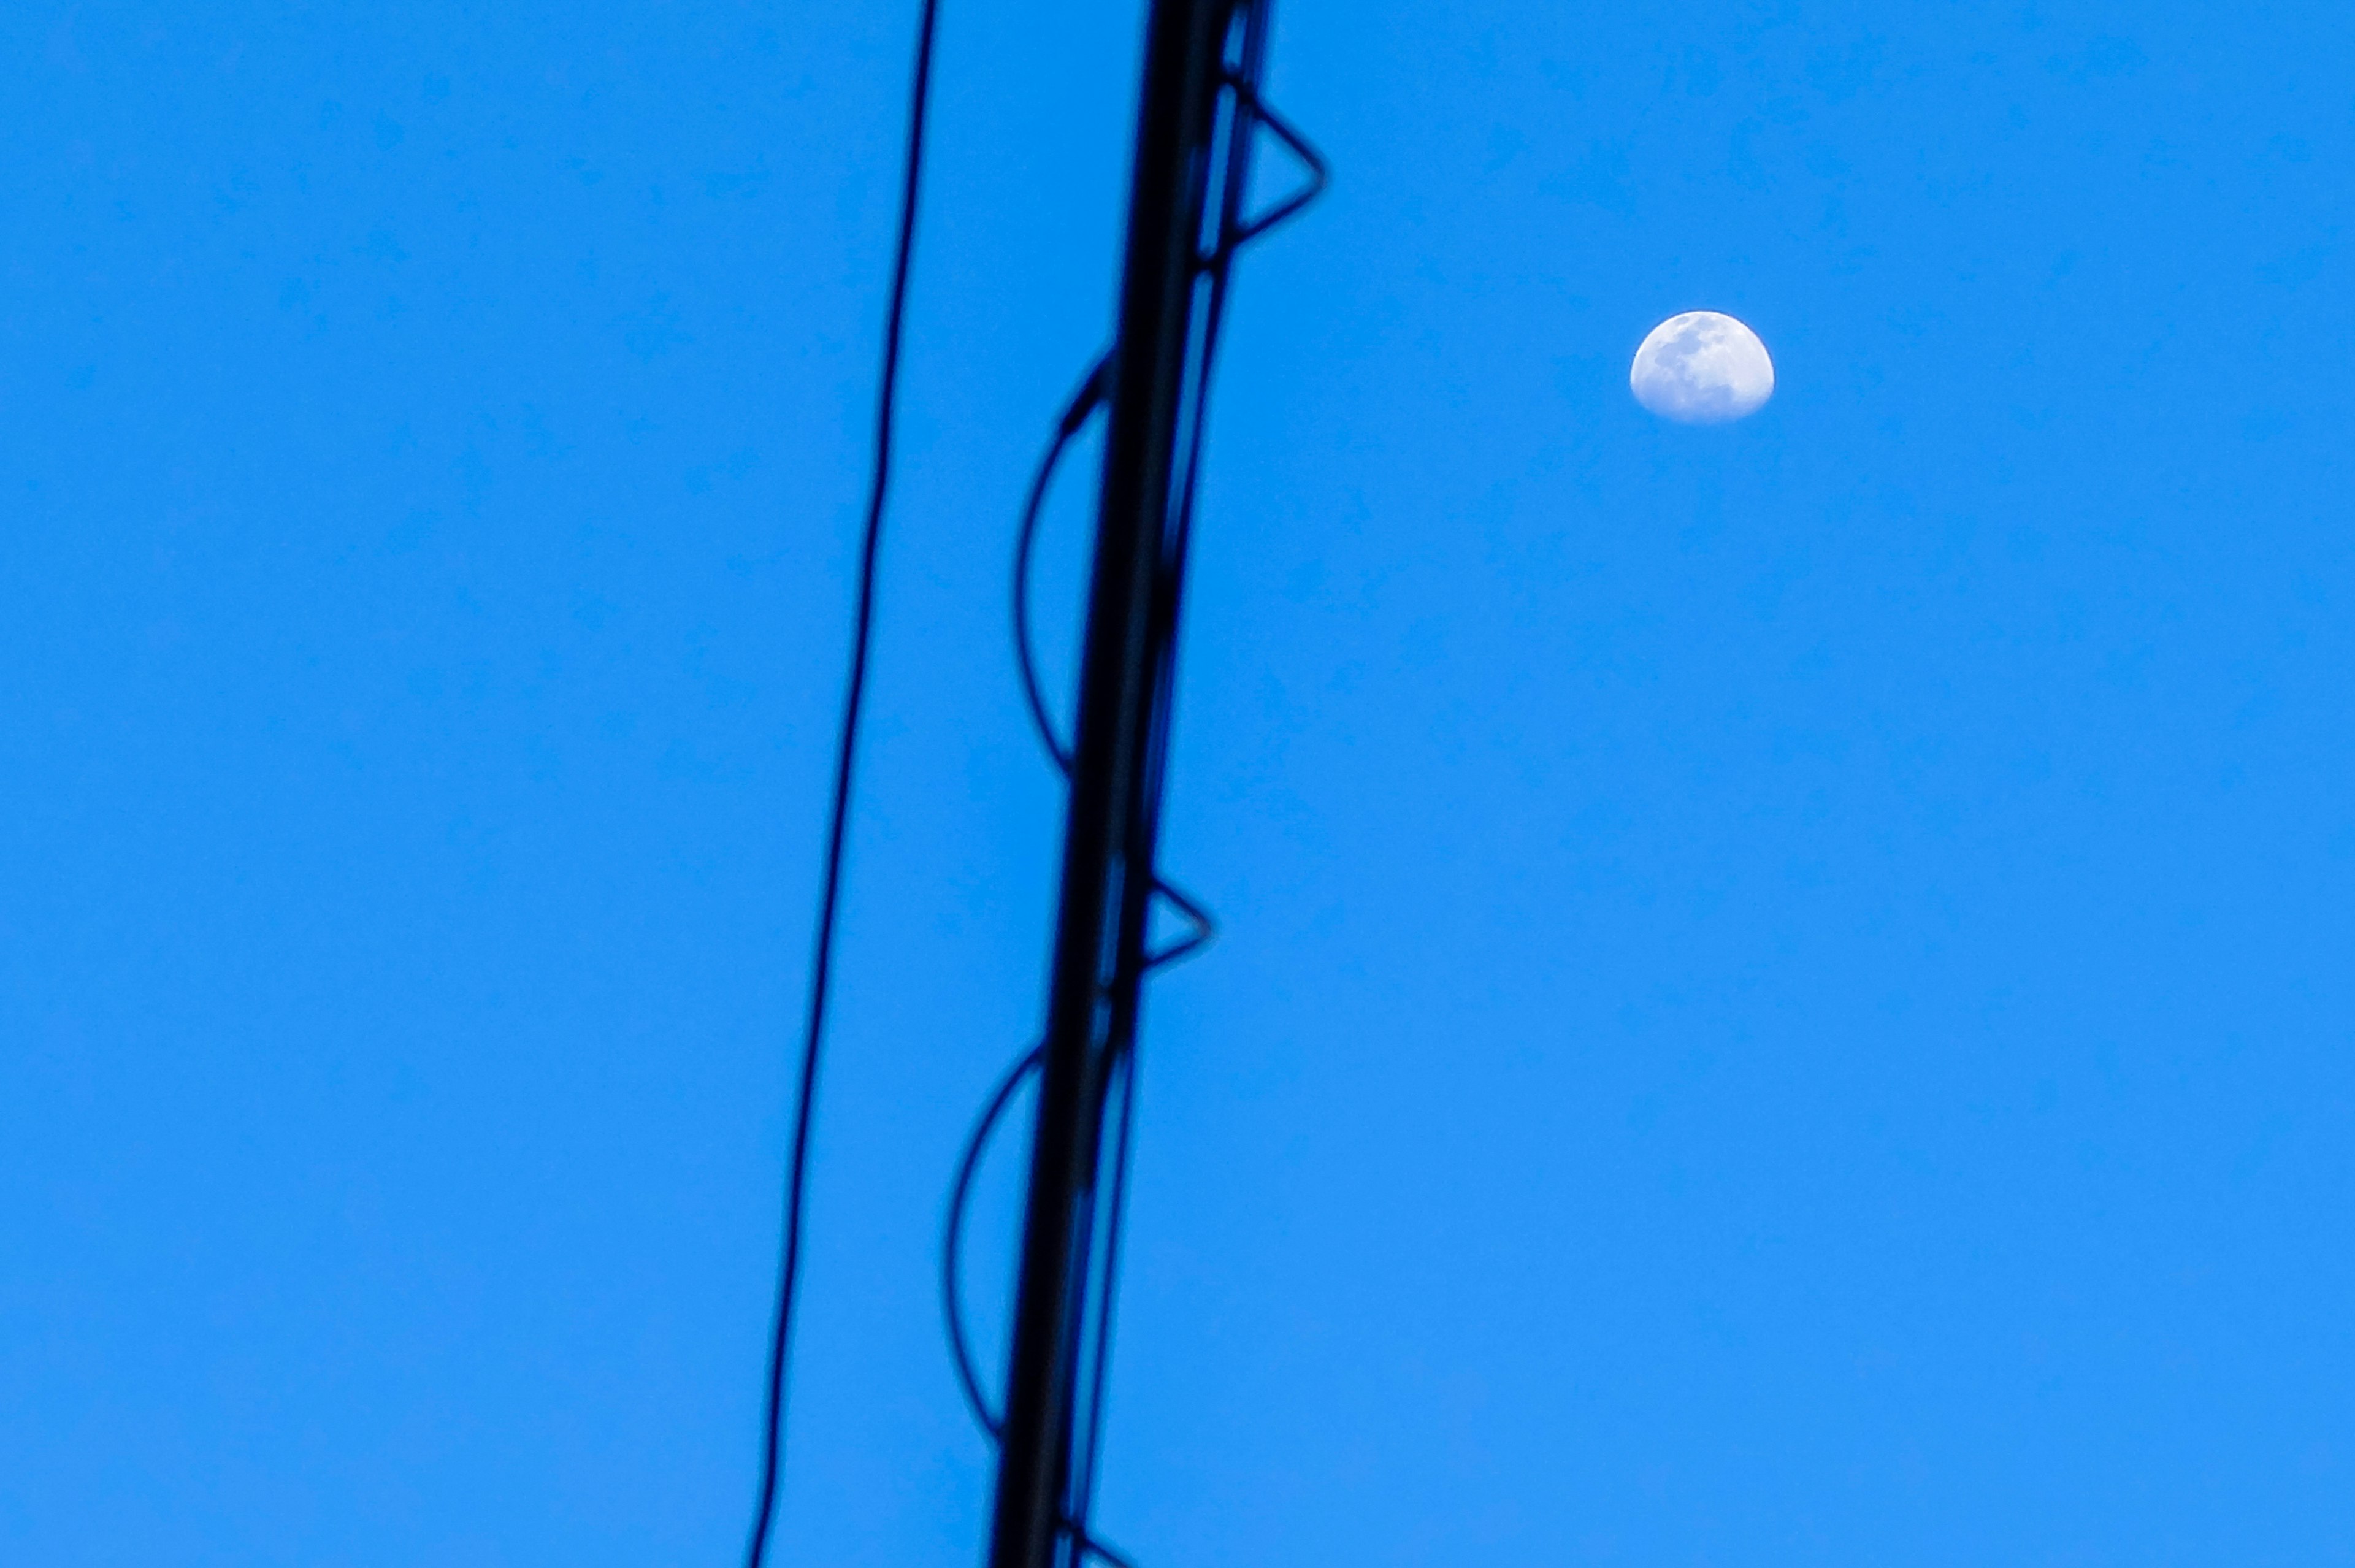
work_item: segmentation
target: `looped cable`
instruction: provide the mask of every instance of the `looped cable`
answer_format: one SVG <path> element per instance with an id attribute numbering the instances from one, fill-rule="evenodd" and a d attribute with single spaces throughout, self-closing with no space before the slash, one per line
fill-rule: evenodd
<path id="1" fill-rule="evenodd" d="M 960 1282 L 962 1224 L 971 1185 L 990 1135 L 1022 1081 L 1039 1066 L 1044 1047 L 1035 1046 L 1000 1081 L 987 1106 L 969 1135 L 951 1195 L 942 1249 L 941 1279 L 943 1317 L 956 1371 L 975 1421 L 996 1440 L 1002 1430 L 1002 1419 L 990 1409 L 975 1367 L 963 1326 Z"/>
<path id="2" fill-rule="evenodd" d="M 972 1415 L 996 1443 L 1002 1434 L 1003 1419 L 992 1410 L 982 1388 L 964 1328 L 961 1293 L 961 1250 L 963 1221 L 974 1177 L 991 1136 L 1024 1080 L 1038 1069 L 1044 1051 L 1042 1045 L 1033 1047 L 1000 1081 L 966 1141 L 951 1194 L 941 1256 L 943 1312 L 954 1367 Z M 1081 1552 L 1116 1568 L 1135 1568 L 1131 1561 L 1069 1518 L 1061 1525 L 1074 1539 Z"/>
<path id="3" fill-rule="evenodd" d="M 942 1310 L 954 1367 L 972 1416 L 995 1443 L 1000 1436 L 1004 1422 L 983 1389 L 964 1323 L 961 1282 L 964 1221 L 981 1158 L 1023 1082 L 1039 1068 L 1044 1044 L 1034 1046 L 1000 1078 L 965 1141 L 949 1198 L 940 1260 Z M 1096 360 L 1064 407 L 1029 488 L 1018 533 L 1011 594 L 1015 655 L 1023 691 L 1039 741 L 1059 772 L 1068 778 L 1071 770 L 1071 752 L 1057 734 L 1048 710 L 1031 647 L 1028 603 L 1030 569 L 1043 503 L 1063 453 L 1105 398 L 1109 357 Z M 1199 901 L 1156 875 L 1153 888 L 1193 926 L 1191 932 L 1142 959 L 1145 972 L 1156 971 L 1195 953 L 1216 937 L 1216 921 Z M 1135 1568 L 1130 1560 L 1088 1531 L 1082 1522 L 1066 1518 L 1061 1523 L 1082 1556 L 1116 1568 Z"/>
<path id="4" fill-rule="evenodd" d="M 1104 398 L 1109 355 L 1097 358 L 1063 411 L 1029 488 L 1018 535 L 1012 585 L 1012 619 L 1017 662 L 1025 697 L 1039 739 L 1059 771 L 1068 778 L 1072 766 L 1070 752 L 1057 735 L 1046 706 L 1030 650 L 1028 603 L 1029 570 L 1042 504 L 1064 450 Z"/>
<path id="5" fill-rule="evenodd" d="M 1045 499 L 1064 451 L 1105 399 L 1110 357 L 1109 354 L 1096 359 L 1058 418 L 1055 431 L 1029 486 L 1017 539 L 1011 591 L 1014 650 L 1023 692 L 1039 741 L 1059 772 L 1068 778 L 1072 769 L 1071 751 L 1055 731 L 1039 678 L 1030 639 L 1029 580 L 1038 527 Z M 1148 973 L 1189 955 L 1215 939 L 1218 924 L 1199 901 L 1156 874 L 1153 888 L 1194 926 L 1189 933 L 1146 958 L 1144 967 Z"/>
<path id="6" fill-rule="evenodd" d="M 1265 102 L 1254 86 L 1265 43 L 1265 6 L 1242 0 L 1231 19 L 1234 57 L 1222 48 L 1219 82 L 1232 94 L 1224 178 L 1211 251 L 1194 257 L 1199 272 L 1208 274 L 1199 368 L 1176 481 L 1174 559 L 1182 564 L 1202 434 L 1201 410 L 1211 347 L 1216 343 L 1230 266 L 1237 251 L 1295 216 L 1322 195 L 1330 180 L 1327 162 L 1305 137 Z M 1092 366 L 1064 407 L 1028 491 L 1016 545 L 1011 589 L 1014 651 L 1027 707 L 1043 750 L 1068 781 L 1073 771 L 1072 751 L 1056 733 L 1030 647 L 1029 577 L 1041 511 L 1058 465 L 1070 443 L 1109 397 L 1110 355 Z M 1024 1080 L 1041 1067 L 1044 1043 L 1033 1047 L 1000 1078 L 962 1151 L 943 1230 L 941 1275 L 943 1317 L 956 1374 L 975 1421 L 996 1443 L 1004 1424 L 982 1389 L 964 1326 L 961 1294 L 961 1251 L 964 1213 L 981 1159 Z M 1307 173 L 1301 186 L 1254 217 L 1242 216 L 1252 138 L 1263 125 L 1284 144 Z M 1100 1423 L 1092 1423 L 1078 1472 L 1076 1500 L 1058 1514 L 1059 1530 L 1080 1561 L 1131 1568 L 1130 1561 L 1092 1535 L 1088 1524 Z M 1151 973 L 1196 953 L 1216 936 L 1216 921 L 1199 901 L 1155 873 L 1150 888 L 1193 928 L 1171 944 L 1140 956 L 1142 973 Z M 1110 1071 L 1122 1074 L 1120 1133 L 1113 1157 L 1107 1278 L 1115 1277 L 1134 1089 L 1135 1056 L 1125 1050 Z M 1109 1331 L 1095 1346 L 1092 1408 L 1101 1408 Z"/>

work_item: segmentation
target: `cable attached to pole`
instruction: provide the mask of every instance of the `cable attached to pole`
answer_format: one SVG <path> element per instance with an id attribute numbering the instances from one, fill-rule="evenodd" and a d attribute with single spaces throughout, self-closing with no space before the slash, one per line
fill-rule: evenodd
<path id="1" fill-rule="evenodd" d="M 850 665 L 837 742 L 825 868 L 790 1155 L 780 1275 L 769 1345 L 761 1485 L 745 1560 L 747 1568 L 763 1568 L 779 1499 L 783 1465 L 788 1361 L 797 1295 L 807 1175 L 817 1078 L 821 1059 L 858 737 L 871 644 L 878 560 L 889 480 L 899 368 L 920 186 L 938 0 L 922 0 L 911 88 L 895 261 L 888 308 L 873 448 L 873 467 L 863 533 Z"/>
<path id="2" fill-rule="evenodd" d="M 1199 459 L 1209 367 L 1223 310 L 1228 269 L 1237 251 L 1307 207 L 1327 184 L 1327 165 L 1316 149 L 1266 103 L 1255 86 L 1265 28 L 1263 9 L 1243 31 L 1241 59 L 1222 61 L 1220 84 L 1231 95 L 1232 116 L 1224 145 L 1226 169 L 1206 246 L 1194 258 L 1197 284 L 1207 292 L 1199 350 L 1185 400 L 1192 411 L 1175 486 L 1180 560 Z M 1014 651 L 1022 693 L 1043 752 L 1066 780 L 1073 773 L 1072 753 L 1050 719 L 1030 642 L 1029 579 L 1040 515 L 1060 458 L 1110 392 L 1110 356 L 1092 366 L 1060 414 L 1026 496 L 1014 550 L 1011 601 Z M 1057 1520 L 1060 1532 L 1083 1558 L 1128 1568 L 1126 1560 L 1092 1533 L 1086 1516 L 1093 1488 L 1107 1362 L 1112 1282 L 1116 1279 L 1134 1109 L 1135 1061 L 1132 1043 L 1118 1051 L 1110 1068 L 1120 1098 L 1112 1156 L 1101 1315 L 1084 1404 L 1091 1413 L 1078 1462 L 1074 1503 Z M 940 1282 L 944 1328 L 953 1366 L 974 1417 L 994 1444 L 1001 1442 L 1006 1421 L 983 1391 L 963 1320 L 960 1264 L 965 1210 L 983 1154 L 1021 1086 L 1041 1065 L 1044 1043 L 1029 1050 L 1002 1075 L 966 1138 L 949 1197 L 941 1250 Z M 1306 177 L 1291 193 L 1257 215 L 1245 215 L 1244 199 L 1251 137 L 1263 127 L 1296 157 Z M 1188 921 L 1193 929 L 1167 946 L 1138 955 L 1139 977 L 1189 955 L 1214 937 L 1216 923 L 1200 903 L 1154 872 L 1151 890 Z"/>

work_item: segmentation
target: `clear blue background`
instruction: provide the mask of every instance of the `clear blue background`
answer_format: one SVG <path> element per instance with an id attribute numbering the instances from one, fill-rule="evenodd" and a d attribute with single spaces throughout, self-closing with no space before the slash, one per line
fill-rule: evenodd
<path id="1" fill-rule="evenodd" d="M 1282 3 L 1272 87 L 1337 165 L 1330 199 L 1249 257 L 1221 371 L 1188 632 L 1167 856 L 1225 918 L 1221 945 L 1154 988 L 1103 1528 L 1148 1568 L 1254 1563 L 1854 1565 L 2355 1563 L 2355 741 L 2349 203 L 2355 38 L 2340 5 Z M 913 5 L 37 4 L 0 34 L 0 1557 L 11 1564 L 725 1564 L 749 1509 L 787 1105 L 890 235 Z M 1017 501 L 1053 410 L 1108 331 L 1140 7 L 948 4 L 834 1051 L 826 1083 L 783 1544 L 796 1563 L 975 1563 L 990 1472 L 941 1351 L 931 1270 L 943 1189 L 967 1118 L 1038 1018 L 1060 807 L 1006 658 L 1004 570 Z M 1626 360 L 1655 321 L 1694 306 L 1739 314 L 1776 356 L 1776 400 L 1736 428 L 1662 427 L 1627 398 Z M 1067 692 L 1093 441 L 1049 518 L 1043 592 L 1054 689 Z M 995 1162 L 977 1214 L 974 1315 L 995 1345 L 1016 1169 Z"/>

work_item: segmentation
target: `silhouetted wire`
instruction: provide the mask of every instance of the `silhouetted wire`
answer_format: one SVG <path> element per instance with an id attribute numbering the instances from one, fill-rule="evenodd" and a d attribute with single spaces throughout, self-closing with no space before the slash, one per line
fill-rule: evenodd
<path id="1" fill-rule="evenodd" d="M 1165 612 L 1174 638 L 1183 565 L 1190 538 L 1213 364 L 1223 315 L 1231 264 L 1237 250 L 1305 208 L 1324 188 L 1328 175 L 1323 158 L 1286 124 L 1276 119 L 1254 90 L 1266 46 L 1267 8 L 1252 5 L 1241 17 L 1239 61 L 1222 67 L 1221 78 L 1234 95 L 1233 115 L 1226 127 L 1223 170 L 1213 246 L 1197 260 L 1198 275 L 1207 293 L 1184 406 L 1189 425 L 1175 507 L 1173 536 L 1164 548 L 1169 602 Z M 1078 1460 L 1072 1528 L 1085 1546 L 1104 1423 L 1103 1413 L 1117 1293 L 1135 1093 L 1135 1058 L 1133 1041 L 1117 1064 L 1123 1102 L 1113 1156 L 1103 1296 L 1093 1349 L 1087 1431 Z M 1241 216 L 1256 127 L 1266 123 L 1306 165 L 1311 178 L 1302 189 L 1253 219 Z M 1199 941 L 1146 961 L 1146 972 Z M 1161 679 L 1169 681 L 1175 665 L 1164 663 Z M 1170 891 L 1156 879 L 1156 891 Z"/>
<path id="2" fill-rule="evenodd" d="M 1000 1080 L 965 1143 L 950 1198 L 941 1258 L 941 1285 L 943 1317 L 960 1384 L 974 1417 L 995 1443 L 1002 1432 L 1002 1419 L 990 1407 L 979 1380 L 963 1325 L 960 1268 L 962 1227 L 972 1182 L 989 1137 L 1024 1080 L 1039 1067 L 1043 1046 L 1031 1048 Z M 1135 1568 L 1130 1560 L 1092 1535 L 1080 1523 L 1067 1519 L 1061 1522 L 1083 1552 L 1118 1568 Z M 1125 1148 L 1127 1130 L 1124 1112 L 1120 1144 Z"/>
<path id="3" fill-rule="evenodd" d="M 825 869 L 790 1158 L 782 1261 L 769 1348 L 761 1487 L 746 1556 L 747 1568 L 762 1568 L 776 1512 L 783 1461 L 787 1365 L 796 1299 L 815 1097 L 823 1041 L 858 736 L 870 650 L 878 560 L 890 470 L 900 357 L 917 211 L 938 0 L 922 0 L 919 20 L 893 274 L 888 307 L 873 448 L 873 468 L 862 541 L 851 656 L 837 752 Z"/>
<path id="4" fill-rule="evenodd" d="M 942 1251 L 941 1275 L 943 1316 L 955 1368 L 975 1420 L 996 1440 L 1002 1430 L 1002 1420 L 990 1408 L 982 1390 L 964 1329 L 960 1282 L 962 1225 L 970 1187 L 992 1130 L 1024 1079 L 1038 1067 L 1043 1048 L 1034 1046 L 1001 1080 L 968 1136 L 951 1194 Z"/>
<path id="5" fill-rule="evenodd" d="M 1123 1050 L 1113 1068 L 1121 1097 L 1110 1168 L 1111 1175 L 1103 1272 L 1103 1291 L 1091 1360 L 1087 1428 L 1073 1488 L 1075 1527 L 1084 1534 L 1090 1520 L 1104 1422 L 1105 1396 L 1125 1217 L 1125 1200 L 1136 1091 L 1136 1047 L 1133 1041 Z"/>
<path id="6" fill-rule="evenodd" d="M 1300 188 L 1252 219 L 1238 221 L 1225 232 L 1223 247 L 1230 253 L 1286 221 L 1317 198 L 1329 183 L 1329 165 L 1311 143 L 1267 103 L 1252 83 L 1239 74 L 1230 71 L 1224 78 L 1251 118 L 1274 133 L 1306 168 L 1309 176 Z"/>
<path id="7" fill-rule="evenodd" d="M 1029 632 L 1029 580 L 1039 521 L 1051 481 L 1066 447 L 1083 427 L 1104 396 L 1108 356 L 1095 361 L 1058 419 L 1056 428 L 1029 486 L 1017 537 L 1010 596 L 1014 649 L 1024 696 L 1039 742 L 1059 772 L 1068 778 L 1071 770 L 1071 752 L 1055 731 L 1038 675 Z M 1146 965 L 1147 972 L 1186 956 L 1215 938 L 1217 923 L 1201 904 L 1180 889 L 1156 877 L 1154 889 L 1188 920 L 1194 929 L 1169 947 L 1149 957 Z"/>
<path id="8" fill-rule="evenodd" d="M 964 1143 L 948 1202 L 939 1267 L 943 1316 L 954 1370 L 975 1422 L 995 1441 L 1003 1428 L 982 1387 L 963 1319 L 961 1272 L 963 1228 L 973 1182 L 989 1140 L 1023 1083 L 1039 1067 L 1044 1047 L 1035 1045 L 1000 1078 Z M 1100 358 L 1091 368 L 1060 416 L 1029 488 L 1017 536 L 1011 598 L 1016 660 L 1027 704 L 1039 743 L 1060 773 L 1071 774 L 1071 753 L 1055 731 L 1038 676 L 1029 634 L 1028 582 L 1039 515 L 1060 457 L 1103 400 L 1107 360 Z M 1147 973 L 1179 960 L 1213 940 L 1217 927 L 1211 914 L 1193 897 L 1156 877 L 1154 886 L 1193 926 L 1186 935 L 1144 960 Z M 1134 1568 L 1128 1559 L 1088 1533 L 1080 1522 L 1066 1519 L 1062 1525 L 1083 1552 L 1118 1568 Z M 1114 1203 L 1119 1204 L 1125 1174 L 1130 1083 L 1123 1077 L 1124 1112 L 1118 1140 Z"/>
<path id="9" fill-rule="evenodd" d="M 1251 220 L 1241 218 L 1242 157 L 1233 149 L 1215 243 L 1197 262 L 1209 288 L 1189 400 L 1193 413 L 1178 487 L 1177 549 L 1182 554 L 1199 468 L 1211 354 L 1222 320 L 1227 269 L 1236 251 L 1296 213 L 1321 194 L 1329 176 L 1323 157 L 1262 100 L 1248 80 L 1252 59 L 1222 75 L 1236 101 L 1235 136 L 1264 124 L 1304 163 L 1310 176 L 1303 187 Z M 1056 469 L 1066 449 L 1106 396 L 1108 357 L 1096 360 L 1062 411 L 1028 492 L 1016 544 L 1011 597 L 1015 654 L 1027 705 L 1043 751 L 1068 779 L 1071 752 L 1056 733 L 1039 681 L 1029 633 L 1029 574 L 1040 514 Z M 974 1417 L 995 1442 L 1003 1427 L 980 1384 L 963 1323 L 960 1259 L 964 1216 L 981 1157 L 1023 1081 L 1038 1069 L 1044 1051 L 1035 1045 L 1002 1076 L 968 1136 L 950 1196 L 941 1261 L 943 1311 L 955 1371 Z M 1106 1242 L 1107 1318 L 1121 1242 L 1135 1099 L 1134 1051 L 1125 1051 L 1112 1069 L 1117 1077 L 1123 1103 L 1115 1134 Z M 1195 952 L 1216 936 L 1216 921 L 1199 902 L 1156 875 L 1153 885 L 1194 927 L 1187 935 L 1142 959 L 1142 972 L 1148 974 Z M 1134 1568 L 1127 1559 L 1090 1534 L 1083 1517 L 1060 1521 L 1082 1552 L 1119 1568 Z M 1101 1410 L 1110 1338 L 1108 1322 L 1097 1338 L 1092 1372 L 1091 1407 Z M 1082 1456 L 1082 1506 L 1092 1488 L 1102 1422 L 1095 1421 Z M 1264 40 L 1255 35 L 1244 46 L 1254 51 Z"/>
<path id="10" fill-rule="evenodd" d="M 1068 778 L 1071 765 L 1070 753 L 1055 732 L 1039 684 L 1030 649 L 1028 605 L 1029 566 L 1043 503 L 1062 453 L 1103 400 L 1108 356 L 1095 361 L 1059 419 L 1056 431 L 1039 464 L 1027 498 L 1018 535 L 1012 581 L 1012 624 L 1017 662 L 1026 700 L 1039 738 L 1059 771 Z"/>
<path id="11" fill-rule="evenodd" d="M 1071 1532 L 1082 1552 L 1100 1559 L 1116 1568 L 1135 1568 L 1131 1560 L 1103 1543 L 1101 1540 L 1088 1533 L 1083 1528 L 1066 1520 L 1064 1527 Z"/>

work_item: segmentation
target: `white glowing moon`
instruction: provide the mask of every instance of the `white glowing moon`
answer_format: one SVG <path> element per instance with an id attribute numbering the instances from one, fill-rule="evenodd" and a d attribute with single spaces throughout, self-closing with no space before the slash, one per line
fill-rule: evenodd
<path id="1" fill-rule="evenodd" d="M 1738 420 L 1754 411 L 1771 398 L 1774 379 L 1772 360 L 1758 336 L 1738 319 L 1714 311 L 1694 311 L 1675 315 L 1652 329 L 1637 349 L 1630 372 L 1630 385 L 1636 400 L 1653 413 L 1684 423 L 1714 423 Z"/>

